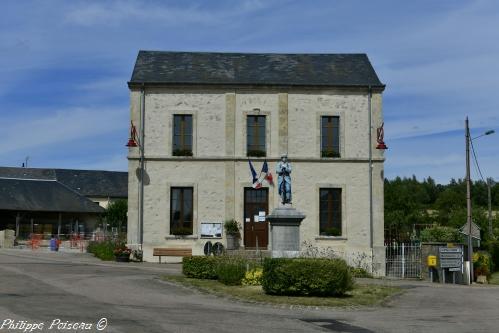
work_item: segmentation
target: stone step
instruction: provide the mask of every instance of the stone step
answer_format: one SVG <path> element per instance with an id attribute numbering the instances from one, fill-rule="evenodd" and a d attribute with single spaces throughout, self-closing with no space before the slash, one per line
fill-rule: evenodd
<path id="1" fill-rule="evenodd" d="M 271 251 L 269 250 L 248 250 L 242 249 L 244 250 L 228 250 L 227 249 L 226 254 L 230 256 L 237 256 L 249 259 L 258 259 L 266 257 L 271 257 Z"/>

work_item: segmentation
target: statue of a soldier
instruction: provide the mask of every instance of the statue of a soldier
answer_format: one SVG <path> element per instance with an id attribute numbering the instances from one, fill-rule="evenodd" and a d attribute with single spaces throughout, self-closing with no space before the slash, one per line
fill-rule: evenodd
<path id="1" fill-rule="evenodd" d="M 276 168 L 276 173 L 278 176 L 278 192 L 281 198 L 281 202 L 284 206 L 284 204 L 291 204 L 291 179 L 290 175 L 291 173 L 291 166 L 288 160 L 287 155 L 281 155 L 281 161 L 277 163 Z"/>

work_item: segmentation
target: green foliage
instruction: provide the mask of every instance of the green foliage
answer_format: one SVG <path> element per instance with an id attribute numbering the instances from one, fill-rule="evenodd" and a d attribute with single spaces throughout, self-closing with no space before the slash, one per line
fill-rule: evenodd
<path id="1" fill-rule="evenodd" d="M 385 180 L 384 186 L 385 202 L 385 239 L 389 241 L 408 241 L 418 238 L 420 230 L 424 229 L 427 225 L 436 224 L 450 227 L 459 228 L 466 223 L 466 182 L 462 179 L 452 179 L 449 184 L 445 185 L 436 184 L 432 178 L 423 179 L 420 183 L 414 175 L 412 178 L 402 178 L 398 177 L 392 180 Z M 481 229 L 485 237 L 488 229 L 487 206 L 487 184 L 481 180 L 472 183 L 472 189 L 473 220 Z M 491 188 L 492 205 L 494 210 L 499 210 L 499 182 Z M 499 228 L 499 221 L 497 227 Z"/>
<path id="2" fill-rule="evenodd" d="M 332 236 L 341 236 L 341 229 L 340 229 L 336 227 L 330 227 L 323 230 L 325 231 L 321 233 L 321 235 Z"/>
<path id="3" fill-rule="evenodd" d="M 322 150 L 321 153 L 321 157 L 328 158 L 340 157 L 340 153 L 337 151 Z"/>
<path id="4" fill-rule="evenodd" d="M 458 229 L 444 226 L 435 225 L 431 227 L 423 230 L 422 230 L 420 234 L 420 240 L 423 242 L 440 242 L 451 243 L 456 242 L 458 243 L 463 241 L 463 238 L 461 234 Z"/>
<path id="5" fill-rule="evenodd" d="M 88 246 L 87 247 L 87 252 L 94 254 L 94 256 L 101 259 L 102 260 L 113 260 L 115 257 L 114 252 L 116 245 L 114 242 L 110 241 L 105 241 L 103 242 L 89 242 Z"/>
<path id="6" fill-rule="evenodd" d="M 499 240 L 495 239 L 491 239 L 493 240 L 489 240 L 486 244 L 487 251 L 490 253 L 491 257 L 491 269 L 492 271 L 497 270 L 499 270 Z"/>
<path id="7" fill-rule="evenodd" d="M 106 222 L 110 224 L 111 227 L 121 227 L 122 225 L 126 225 L 127 221 L 127 199 L 120 199 L 110 203 L 106 209 L 104 215 Z"/>
<path id="8" fill-rule="evenodd" d="M 242 258 L 233 256 L 227 256 L 223 257 L 219 257 L 216 267 L 216 274 L 219 281 L 227 285 L 241 285 L 246 273 L 249 264 L 247 259 Z"/>
<path id="9" fill-rule="evenodd" d="M 484 275 L 488 277 L 490 277 L 492 269 L 492 262 L 490 254 L 484 251 L 478 251 L 480 252 L 475 252 L 473 255 L 473 267 L 474 269 L 475 277 L 479 275 Z"/>
<path id="10" fill-rule="evenodd" d="M 180 150 L 182 149 L 175 149 L 177 150 L 173 150 L 172 155 L 175 156 L 193 156 L 192 150 L 188 149 Z"/>
<path id="11" fill-rule="evenodd" d="M 262 267 L 258 267 L 253 269 L 246 272 L 245 275 L 244 279 L 242 281 L 242 285 L 249 286 L 256 286 L 261 285 L 261 283 L 263 275 L 263 269 Z"/>
<path id="12" fill-rule="evenodd" d="M 366 269 L 358 267 L 349 267 L 351 275 L 355 278 L 371 278 L 373 277 Z"/>
<path id="13" fill-rule="evenodd" d="M 182 273 L 186 276 L 191 278 L 204 279 L 217 279 L 216 267 L 217 263 L 217 258 L 210 256 L 192 256 L 188 257 L 183 257 L 182 264 Z"/>
<path id="14" fill-rule="evenodd" d="M 342 295 L 353 288 L 353 279 L 349 269 L 345 261 L 341 259 L 309 258 L 299 258 L 295 259 L 283 258 L 266 258 L 264 262 L 262 284 L 265 293 L 275 295 L 318 296 L 333 296 Z"/>
<path id="15" fill-rule="evenodd" d="M 247 152 L 247 156 L 250 157 L 264 157 L 266 156 L 266 152 L 261 150 L 250 150 Z"/>
<path id="16" fill-rule="evenodd" d="M 236 221 L 232 219 L 230 220 L 225 221 L 224 226 L 224 228 L 227 234 L 230 235 L 239 235 L 239 223 Z"/>
<path id="17" fill-rule="evenodd" d="M 176 227 L 171 229 L 171 234 L 174 235 L 183 236 L 188 235 L 192 235 L 192 229 L 187 227 Z"/>

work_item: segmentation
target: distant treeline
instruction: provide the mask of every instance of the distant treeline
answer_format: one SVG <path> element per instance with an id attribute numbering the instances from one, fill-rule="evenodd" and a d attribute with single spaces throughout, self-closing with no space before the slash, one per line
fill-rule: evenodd
<path id="1" fill-rule="evenodd" d="M 402 178 L 398 177 L 392 180 L 385 179 L 384 187 L 385 199 L 385 240 L 409 241 L 416 238 L 420 230 L 431 224 L 436 224 L 458 228 L 466 223 L 466 181 L 461 179 L 452 179 L 448 185 L 436 184 L 434 180 L 430 177 L 419 182 L 414 175 L 412 178 Z M 487 238 L 488 228 L 488 193 L 487 184 L 482 181 L 474 181 L 471 193 L 473 212 L 473 221 L 481 227 L 483 238 Z M 499 210 L 499 183 L 491 187 L 492 210 Z M 492 220 L 495 233 L 499 234 L 499 215 Z"/>

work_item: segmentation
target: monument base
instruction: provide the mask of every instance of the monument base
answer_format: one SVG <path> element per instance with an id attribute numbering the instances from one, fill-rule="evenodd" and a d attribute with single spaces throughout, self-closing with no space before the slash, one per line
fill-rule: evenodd
<path id="1" fill-rule="evenodd" d="M 299 256 L 300 248 L 300 235 L 299 230 L 301 222 L 306 216 L 289 205 L 285 205 L 274 210 L 267 218 L 270 224 L 271 230 L 271 254 L 273 258 L 290 257 L 295 257 Z"/>

